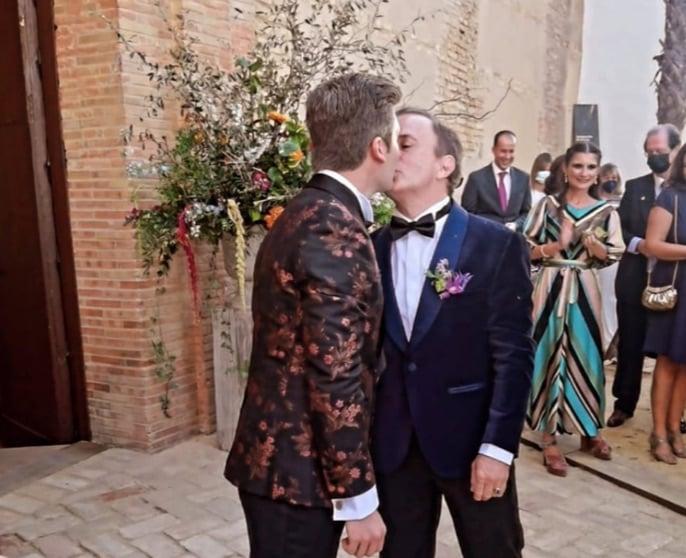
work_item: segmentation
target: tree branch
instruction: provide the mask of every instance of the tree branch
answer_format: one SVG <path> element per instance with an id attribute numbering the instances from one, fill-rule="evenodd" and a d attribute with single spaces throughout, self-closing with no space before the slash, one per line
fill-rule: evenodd
<path id="1" fill-rule="evenodd" d="M 435 112 L 434 114 L 437 116 L 456 118 L 464 118 L 479 121 L 486 119 L 497 111 L 503 103 L 509 94 L 512 88 L 512 77 L 508 82 L 506 90 L 493 108 L 485 112 L 479 116 L 477 116 L 464 112 Z M 454 97 L 454 98 L 443 100 L 435 103 L 429 110 L 433 111 L 438 107 L 453 102 L 463 100 L 464 97 Z"/>

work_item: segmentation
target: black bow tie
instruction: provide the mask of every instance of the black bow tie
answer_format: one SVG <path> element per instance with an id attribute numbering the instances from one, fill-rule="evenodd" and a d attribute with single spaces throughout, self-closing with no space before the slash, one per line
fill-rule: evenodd
<path id="1" fill-rule="evenodd" d="M 425 236 L 432 238 L 435 233 L 435 222 L 450 212 L 452 203 L 448 202 L 445 206 L 438 211 L 435 215 L 430 214 L 426 215 L 415 221 L 408 221 L 397 216 L 393 216 L 390 223 L 390 233 L 393 241 L 400 239 L 411 231 L 415 231 Z"/>

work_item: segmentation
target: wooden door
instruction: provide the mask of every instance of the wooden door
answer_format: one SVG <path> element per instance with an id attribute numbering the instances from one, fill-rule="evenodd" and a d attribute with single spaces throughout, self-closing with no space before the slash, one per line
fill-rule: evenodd
<path id="1" fill-rule="evenodd" d="M 0 13 L 0 144 L 0 441 L 4 446 L 71 442 L 88 436 L 77 304 L 60 132 L 51 1 L 37 4 L 30 0 L 8 0 Z"/>

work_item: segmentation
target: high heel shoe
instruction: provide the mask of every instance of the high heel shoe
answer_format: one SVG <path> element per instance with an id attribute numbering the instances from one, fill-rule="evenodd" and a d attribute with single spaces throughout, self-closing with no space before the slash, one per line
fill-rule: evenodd
<path id="1" fill-rule="evenodd" d="M 611 460 L 612 448 L 601 436 L 594 437 L 582 436 L 580 450 L 583 452 L 589 453 L 598 459 L 605 460 Z"/>
<path id="2" fill-rule="evenodd" d="M 672 465 L 677 465 L 677 459 L 673 453 L 670 445 L 666 439 L 657 437 L 653 431 L 650 436 L 649 440 L 650 444 L 651 454 L 655 460 Z"/>
<path id="3" fill-rule="evenodd" d="M 686 458 L 686 448 L 680 433 L 668 432 L 668 436 L 667 439 L 671 448 L 672 452 L 676 457 L 681 458 Z"/>
<path id="4" fill-rule="evenodd" d="M 540 446 L 543 451 L 543 463 L 548 473 L 560 477 L 566 477 L 568 473 L 568 465 L 564 456 L 557 448 L 557 452 L 552 454 L 546 452 L 546 450 L 557 445 L 556 440 L 548 442 L 541 442 Z"/>

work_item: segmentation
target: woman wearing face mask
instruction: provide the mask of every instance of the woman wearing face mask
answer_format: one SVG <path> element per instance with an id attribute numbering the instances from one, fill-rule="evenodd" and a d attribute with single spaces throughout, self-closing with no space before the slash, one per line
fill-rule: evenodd
<path id="1" fill-rule="evenodd" d="M 545 197 L 544 188 L 545 190 L 545 181 L 550 175 L 550 170 L 552 159 L 550 153 L 545 152 L 539 154 L 534 160 L 530 174 L 530 185 L 532 192 L 532 209 L 536 206 L 539 201 Z"/>
<path id="2" fill-rule="evenodd" d="M 618 266 L 609 266 L 597 270 L 601 293 L 602 311 L 602 325 L 604 344 L 604 359 L 612 362 L 616 361 L 617 347 L 617 322 L 615 284 Z M 599 173 L 599 181 L 600 185 L 599 192 L 600 197 L 618 209 L 623 192 L 623 182 L 617 165 L 609 162 L 601 166 Z"/>
<path id="3" fill-rule="evenodd" d="M 599 287 L 594 270 L 616 262 L 624 251 L 620 219 L 615 209 L 597 195 L 601 152 L 594 144 L 579 142 L 569 148 L 564 157 L 562 186 L 558 193 L 548 196 L 535 207 L 527 221 L 524 233 L 530 244 L 532 260 L 541 262 L 543 269 L 537 279 L 534 291 L 533 336 L 537 345 L 529 409 L 527 420 L 532 429 L 541 432 L 544 464 L 549 473 L 560 476 L 568 474 L 566 460 L 556 445 L 557 433 L 575 433 L 581 434 L 581 450 L 606 461 L 611 458 L 611 448 L 599 433 L 604 424 L 605 398 Z"/>
<path id="4" fill-rule="evenodd" d="M 599 177 L 599 181 L 600 185 L 599 192 L 601 198 L 611 203 L 614 207 L 618 208 L 623 192 L 623 182 L 617 165 L 610 163 L 606 163 L 600 168 Z"/>

